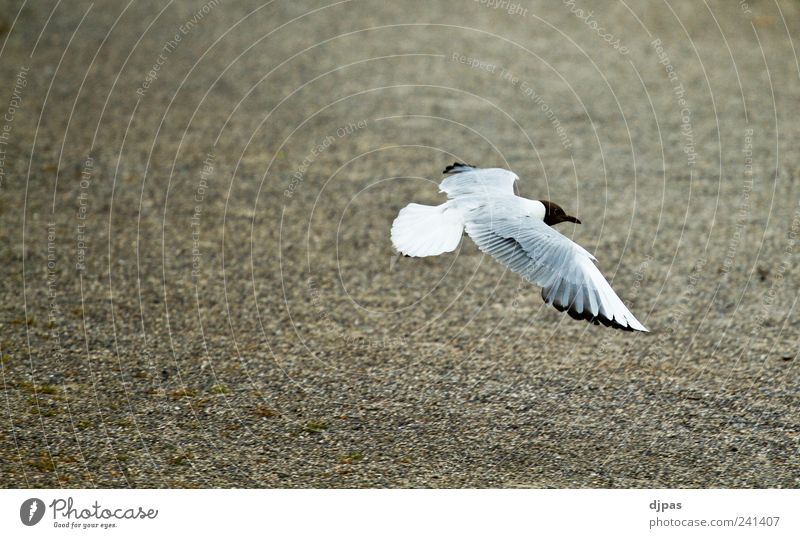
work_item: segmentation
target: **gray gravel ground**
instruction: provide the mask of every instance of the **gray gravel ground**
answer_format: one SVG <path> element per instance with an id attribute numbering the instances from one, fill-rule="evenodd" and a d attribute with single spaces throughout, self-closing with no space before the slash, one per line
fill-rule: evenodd
<path id="1" fill-rule="evenodd" d="M 2 356 L 0 486 L 13 487 L 796 487 L 800 485 L 798 258 L 800 223 L 799 79 L 800 3 L 792 0 L 737 2 L 527 2 L 502 9 L 492 2 L 242 2 L 173 2 L 7 2 L 0 13 L 0 74 L 5 117 L 0 118 L 0 352 Z M 426 259 L 395 258 L 388 230 L 397 211 L 410 201 L 436 203 L 441 168 L 455 160 L 510 167 L 520 175 L 522 195 L 556 200 L 585 223 L 560 227 L 595 254 L 620 295 L 653 333 L 636 336 L 576 322 L 543 305 L 538 292 L 464 241 L 456 254 Z"/>

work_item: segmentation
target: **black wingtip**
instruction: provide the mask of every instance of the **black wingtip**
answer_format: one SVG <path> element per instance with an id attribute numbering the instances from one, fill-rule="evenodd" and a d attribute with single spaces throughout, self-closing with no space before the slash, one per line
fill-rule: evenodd
<path id="1" fill-rule="evenodd" d="M 476 168 L 472 165 L 458 162 L 455 162 L 451 165 L 449 165 L 443 170 L 443 174 L 447 175 L 448 174 L 458 173 L 462 172 L 466 170 Z"/>
<path id="2" fill-rule="evenodd" d="M 561 312 L 565 312 L 574 319 L 579 320 L 584 320 L 595 325 L 600 325 L 628 332 L 633 332 L 635 329 L 627 325 L 622 324 L 601 314 L 595 316 L 590 313 L 585 311 L 578 313 L 572 305 L 566 307 L 556 302 L 551 305 Z"/>

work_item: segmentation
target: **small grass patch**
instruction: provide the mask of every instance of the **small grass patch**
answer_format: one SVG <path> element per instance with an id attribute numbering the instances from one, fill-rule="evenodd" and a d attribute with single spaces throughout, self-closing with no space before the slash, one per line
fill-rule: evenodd
<path id="1" fill-rule="evenodd" d="M 186 397 L 191 398 L 195 397 L 198 393 L 192 389 L 188 388 L 179 388 L 169 393 L 170 399 L 175 400 L 179 400 Z"/>
<path id="2" fill-rule="evenodd" d="M 42 394 L 53 395 L 57 395 L 59 391 L 57 387 L 53 385 L 47 384 L 43 384 L 38 386 L 38 392 Z"/>
<path id="3" fill-rule="evenodd" d="M 20 325 L 35 326 L 36 324 L 34 316 L 30 316 L 26 318 L 19 318 L 13 319 L 9 322 L 13 325 Z"/>
<path id="4" fill-rule="evenodd" d="M 304 429 L 309 432 L 314 433 L 321 433 L 329 428 L 327 422 L 316 420 L 311 420 L 306 424 Z"/>
<path id="5" fill-rule="evenodd" d="M 352 452 L 339 457 L 339 464 L 354 464 L 362 461 L 364 457 L 362 453 L 358 452 Z"/>
<path id="6" fill-rule="evenodd" d="M 29 465 L 33 467 L 41 472 L 53 472 L 55 469 L 54 463 L 50 457 L 46 452 L 41 452 L 37 458 L 28 461 Z"/>
<path id="7" fill-rule="evenodd" d="M 221 384 L 215 384 L 210 388 L 210 392 L 211 392 L 215 394 L 226 394 L 230 393 L 230 389 L 226 386 Z"/>
<path id="8" fill-rule="evenodd" d="M 15 384 L 18 389 L 34 394 L 56 396 L 59 394 L 59 389 L 56 385 L 46 384 L 41 384 L 37 385 L 27 381 L 22 380 L 15 383 Z"/>

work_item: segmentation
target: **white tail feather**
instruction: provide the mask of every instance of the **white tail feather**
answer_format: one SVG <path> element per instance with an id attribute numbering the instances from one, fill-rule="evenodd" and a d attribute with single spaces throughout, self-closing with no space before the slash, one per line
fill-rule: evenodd
<path id="1" fill-rule="evenodd" d="M 457 248 L 462 236 L 464 228 L 464 222 L 460 211 L 445 203 L 438 206 L 429 206 L 412 203 L 402 209 L 392 225 L 391 234 L 392 243 L 396 249 L 407 256 L 418 257 L 433 256 L 453 251 Z"/>

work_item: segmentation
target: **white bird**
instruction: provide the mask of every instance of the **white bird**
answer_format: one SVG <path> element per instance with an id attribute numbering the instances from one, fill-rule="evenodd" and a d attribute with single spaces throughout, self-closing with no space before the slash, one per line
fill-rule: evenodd
<path id="1" fill-rule="evenodd" d="M 551 227 L 560 222 L 581 223 L 579 219 L 568 215 L 557 204 L 544 200 L 531 200 L 515 195 L 513 185 L 520 178 L 511 171 L 499 168 L 483 169 L 461 163 L 454 163 L 442 172 L 447 176 L 440 184 L 440 192 L 447 193 L 448 201 L 438 206 L 429 206 L 412 203 L 402 209 L 392 225 L 391 237 L 394 247 L 404 255 L 414 257 L 432 256 L 454 251 L 459 245 L 463 232 L 467 233 L 481 251 L 490 255 L 531 283 L 542 287 L 542 300 L 574 318 L 624 330 L 649 331 L 631 313 L 613 290 L 594 263 L 597 258 Z"/>

